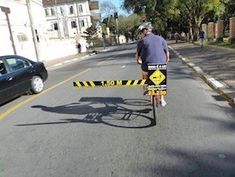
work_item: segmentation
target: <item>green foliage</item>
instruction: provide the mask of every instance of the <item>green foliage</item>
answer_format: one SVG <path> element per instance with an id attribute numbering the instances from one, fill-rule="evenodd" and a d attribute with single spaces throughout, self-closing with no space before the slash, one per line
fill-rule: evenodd
<path id="1" fill-rule="evenodd" d="M 124 16 L 120 16 L 118 22 L 119 30 L 119 34 L 125 35 L 124 36 L 128 39 L 133 39 L 136 35 L 137 37 L 136 30 L 141 23 L 142 23 L 141 21 L 141 17 L 135 14 L 132 15 L 128 16 L 129 17 Z"/>
<path id="2" fill-rule="evenodd" d="M 189 25 L 190 31 L 193 36 L 193 40 L 197 40 L 199 29 L 202 23 L 205 19 L 205 18 L 209 18 L 210 16 L 214 19 L 216 16 L 220 16 L 223 10 L 223 6 L 220 0 L 196 0 L 198 1 L 192 0 L 178 0 L 178 6 L 181 14 L 185 14 L 186 13 L 189 19 L 188 23 Z"/>
<path id="3" fill-rule="evenodd" d="M 109 15 L 111 16 L 104 18 L 102 23 L 103 23 L 102 27 L 104 30 L 107 26 L 109 28 L 111 33 L 115 34 L 116 32 L 116 21 L 113 15 Z"/>
<path id="4" fill-rule="evenodd" d="M 230 39 L 227 41 L 222 42 L 212 41 L 208 42 L 209 45 L 213 45 L 223 47 L 231 48 L 235 49 L 235 41 L 233 41 Z"/>
<path id="5" fill-rule="evenodd" d="M 222 18 L 225 22 L 225 28 L 228 29 L 229 27 L 229 19 L 230 17 L 234 17 L 235 15 L 235 9 L 234 11 L 235 5 L 235 1 L 233 0 L 222 0 L 222 4 L 224 5 L 224 11 L 222 17 L 221 15 L 221 20 Z"/>
<path id="6" fill-rule="evenodd" d="M 178 12 L 176 8 L 175 9 L 176 1 L 177 0 L 144 0 L 140 1 L 136 0 L 125 0 L 124 3 L 124 7 L 128 10 L 132 10 L 136 13 L 140 15 L 142 15 L 144 14 L 146 22 L 147 21 L 151 21 L 153 25 L 158 32 L 159 33 L 166 33 L 166 31 L 168 27 L 167 23 L 169 19 L 173 18 Z"/>
<path id="7" fill-rule="evenodd" d="M 218 19 L 223 15 L 225 11 L 224 7 L 226 2 L 228 4 L 227 8 L 231 7 L 231 3 L 235 0 L 223 0 L 224 2 L 223 4 L 221 0 L 124 0 L 124 7 L 128 10 L 132 10 L 138 14 L 143 14 L 146 16 L 146 20 L 152 22 L 154 27 L 161 33 L 166 33 L 166 31 L 172 31 L 172 32 L 176 31 L 180 32 L 182 30 L 186 32 L 190 31 L 194 36 L 194 40 L 196 40 L 197 34 L 201 24 L 204 21 L 208 21 Z M 230 9 L 234 9 L 234 7 Z"/>
<path id="8" fill-rule="evenodd" d="M 92 43 L 96 38 L 97 40 L 97 28 L 93 26 L 90 27 L 86 29 L 87 30 L 82 33 L 86 34 L 81 36 L 84 37 L 89 44 Z"/>
<path id="9" fill-rule="evenodd" d="M 107 25 L 109 28 L 111 32 L 111 33 L 115 34 L 116 32 L 116 22 L 114 17 L 113 16 L 112 14 L 109 18 L 108 23 L 108 25 Z"/>

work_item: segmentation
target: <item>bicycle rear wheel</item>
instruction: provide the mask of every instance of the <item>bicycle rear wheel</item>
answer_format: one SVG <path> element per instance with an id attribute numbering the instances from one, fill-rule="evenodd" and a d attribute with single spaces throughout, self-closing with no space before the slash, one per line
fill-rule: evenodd
<path id="1" fill-rule="evenodd" d="M 151 98 L 152 107 L 153 115 L 154 122 L 155 126 L 157 122 L 156 120 L 157 116 L 156 117 L 157 113 L 157 103 L 154 95 L 152 95 Z"/>

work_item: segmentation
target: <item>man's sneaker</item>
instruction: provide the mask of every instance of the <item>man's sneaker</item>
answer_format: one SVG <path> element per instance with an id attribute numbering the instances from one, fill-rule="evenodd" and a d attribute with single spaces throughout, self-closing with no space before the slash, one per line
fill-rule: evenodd
<path id="1" fill-rule="evenodd" d="M 167 103 L 165 100 L 161 100 L 161 106 L 164 107 L 168 104 Z"/>

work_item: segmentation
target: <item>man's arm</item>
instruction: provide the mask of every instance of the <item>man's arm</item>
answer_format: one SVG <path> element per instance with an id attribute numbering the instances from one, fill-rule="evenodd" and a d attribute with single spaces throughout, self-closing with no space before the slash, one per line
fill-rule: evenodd
<path id="1" fill-rule="evenodd" d="M 165 54 L 166 58 L 166 63 L 168 63 L 170 59 L 170 55 L 167 43 L 165 39 L 163 38 L 162 37 L 163 42 L 162 42 Z"/>
<path id="2" fill-rule="evenodd" d="M 137 44 L 136 57 L 135 56 L 137 64 L 140 64 L 141 60 L 141 51 L 143 43 L 142 39 L 141 42 L 140 40 Z"/>
<path id="3" fill-rule="evenodd" d="M 170 55 L 169 51 L 167 51 L 165 52 L 166 56 L 166 63 L 168 63 L 170 59 Z"/>

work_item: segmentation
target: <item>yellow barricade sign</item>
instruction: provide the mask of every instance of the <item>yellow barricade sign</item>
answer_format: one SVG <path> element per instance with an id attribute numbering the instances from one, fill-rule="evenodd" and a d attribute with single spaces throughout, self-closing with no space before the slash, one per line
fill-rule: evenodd
<path id="1" fill-rule="evenodd" d="M 80 88 L 84 87 L 88 88 L 101 87 L 113 87 L 128 86 L 126 87 L 133 86 L 144 86 L 146 82 L 146 80 L 107 80 L 105 81 L 81 81 L 73 82 L 74 87 Z"/>
<path id="2" fill-rule="evenodd" d="M 149 78 L 146 80 L 115 80 L 95 81 L 79 81 L 73 82 L 74 87 L 81 88 L 85 88 L 104 87 L 119 87 L 124 86 L 128 87 L 135 86 L 142 86 L 147 85 L 148 93 L 148 95 L 166 95 L 167 91 L 166 90 L 166 83 L 167 79 L 166 66 L 165 64 L 157 64 L 159 65 L 154 65 L 148 66 L 148 74 Z"/>
<path id="3" fill-rule="evenodd" d="M 148 95 L 166 95 L 167 91 L 167 65 L 165 64 L 156 64 L 152 65 L 149 65 L 148 68 L 148 73 L 149 77 L 147 81 L 148 93 Z"/>

